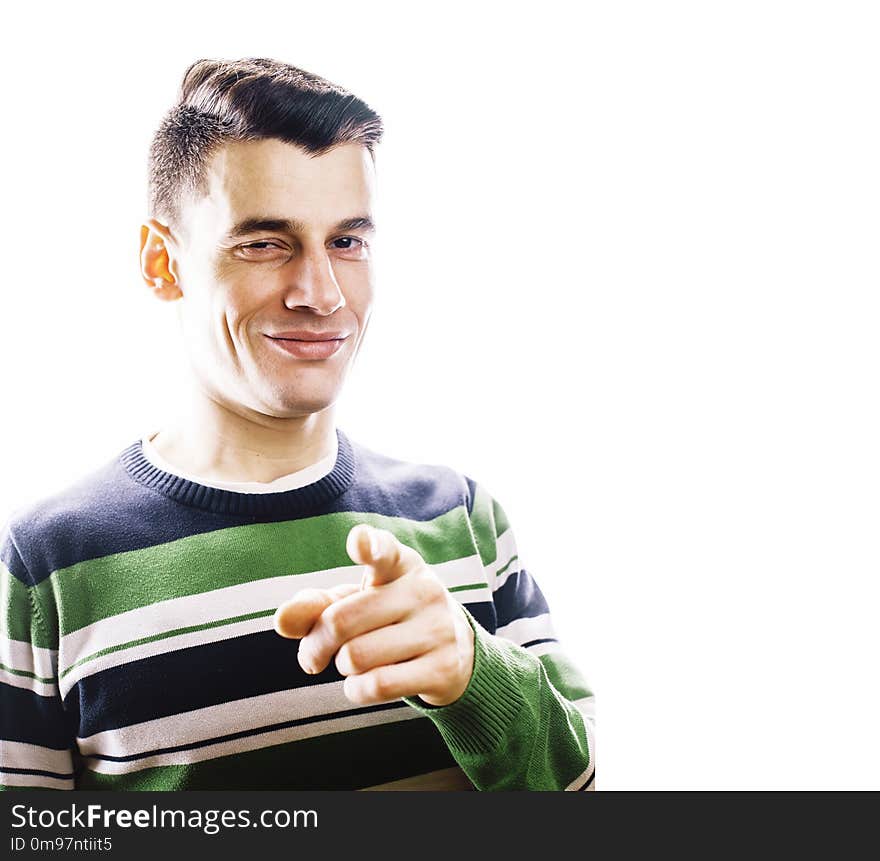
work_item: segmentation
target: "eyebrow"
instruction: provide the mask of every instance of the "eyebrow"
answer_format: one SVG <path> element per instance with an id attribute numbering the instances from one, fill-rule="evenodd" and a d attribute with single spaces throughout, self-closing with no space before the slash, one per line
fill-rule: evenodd
<path id="1" fill-rule="evenodd" d="M 292 219 L 264 216 L 248 217 L 234 225 L 227 235 L 227 239 L 232 239 L 256 232 L 267 231 L 295 233 L 305 232 L 306 228 L 303 222 L 296 219 Z M 341 220 L 332 227 L 332 231 L 361 230 L 374 233 L 376 229 L 373 220 L 367 215 L 361 215 Z"/>

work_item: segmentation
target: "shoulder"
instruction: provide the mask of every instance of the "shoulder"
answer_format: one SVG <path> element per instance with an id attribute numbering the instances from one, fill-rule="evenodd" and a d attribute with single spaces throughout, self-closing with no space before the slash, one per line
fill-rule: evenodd
<path id="1" fill-rule="evenodd" d="M 4 564 L 23 564 L 36 583 L 52 572 L 82 558 L 88 544 L 95 555 L 99 555 L 101 538 L 109 524 L 118 523 L 125 501 L 125 494 L 132 484 L 120 460 L 121 452 L 97 468 L 83 474 L 78 479 L 35 501 L 14 509 L 7 518 L 0 533 Z"/>
<path id="2" fill-rule="evenodd" d="M 469 511 L 472 504 L 474 482 L 455 467 L 443 463 L 394 457 L 358 442 L 353 442 L 357 466 L 357 477 L 354 494 L 383 503 L 382 508 L 388 509 L 389 505 L 394 509 L 391 513 L 419 520 L 427 520 L 459 506 L 467 506 Z"/>
<path id="3" fill-rule="evenodd" d="M 353 443 L 358 463 L 358 484 L 361 491 L 379 488 L 399 500 L 402 507 L 420 512 L 414 519 L 426 520 L 456 506 L 464 506 L 469 518 L 488 524 L 500 532 L 508 527 L 508 519 L 501 505 L 483 484 L 455 467 L 435 462 L 420 462 L 395 458 L 358 443 Z"/>

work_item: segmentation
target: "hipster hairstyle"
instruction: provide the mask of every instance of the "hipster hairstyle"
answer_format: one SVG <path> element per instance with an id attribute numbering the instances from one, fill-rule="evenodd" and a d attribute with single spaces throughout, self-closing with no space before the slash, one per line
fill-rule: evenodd
<path id="1" fill-rule="evenodd" d="M 317 156 L 337 145 L 353 143 L 363 145 L 375 160 L 375 148 L 383 134 L 382 118 L 365 103 L 346 90 L 318 76 L 288 64 L 265 58 L 248 58 L 236 60 L 199 59 L 184 72 L 177 103 L 167 112 L 152 139 L 149 152 L 149 214 L 171 226 L 178 226 L 184 196 L 206 194 L 206 166 L 217 146 L 229 142 L 274 138 L 297 145 Z"/>

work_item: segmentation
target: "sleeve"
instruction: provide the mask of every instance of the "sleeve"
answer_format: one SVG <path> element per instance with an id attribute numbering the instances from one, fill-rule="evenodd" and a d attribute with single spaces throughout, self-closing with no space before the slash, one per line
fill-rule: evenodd
<path id="1" fill-rule="evenodd" d="M 535 579 L 520 561 L 514 535 L 502 506 L 480 485 L 467 478 L 470 494 L 468 503 L 471 528 L 492 591 L 497 627 L 492 635 L 464 608 L 475 635 L 474 669 L 468 686 L 460 698 L 447 706 L 432 706 L 415 696 L 403 699 L 433 721 L 457 762 L 478 791 L 538 790 L 577 791 L 594 789 L 595 712 L 593 694 L 579 670 L 562 649 L 552 623 L 549 607 Z"/>
<path id="2" fill-rule="evenodd" d="M 41 609 L 41 600 L 52 593 L 49 579 L 37 584 L 27 571 L 7 525 L 0 535 L 0 682 L 0 790 L 41 789 L 73 790 L 74 786 L 73 762 L 75 746 L 68 729 L 58 685 L 57 666 L 58 647 L 57 616 Z"/>

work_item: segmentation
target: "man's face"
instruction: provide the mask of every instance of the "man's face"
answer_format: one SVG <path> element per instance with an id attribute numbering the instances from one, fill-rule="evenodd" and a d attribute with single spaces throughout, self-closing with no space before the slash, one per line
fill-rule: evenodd
<path id="1" fill-rule="evenodd" d="M 223 145 L 210 160 L 208 195 L 183 204 L 176 273 L 183 296 L 178 305 L 186 345 L 199 380 L 209 395 L 240 414 L 242 407 L 274 417 L 304 416 L 324 409 L 336 400 L 366 330 L 373 301 L 372 230 L 375 177 L 373 162 L 365 147 L 344 144 L 320 156 L 311 156 L 297 146 L 273 139 Z M 278 338 L 303 334 L 340 338 L 322 346 Z"/>

